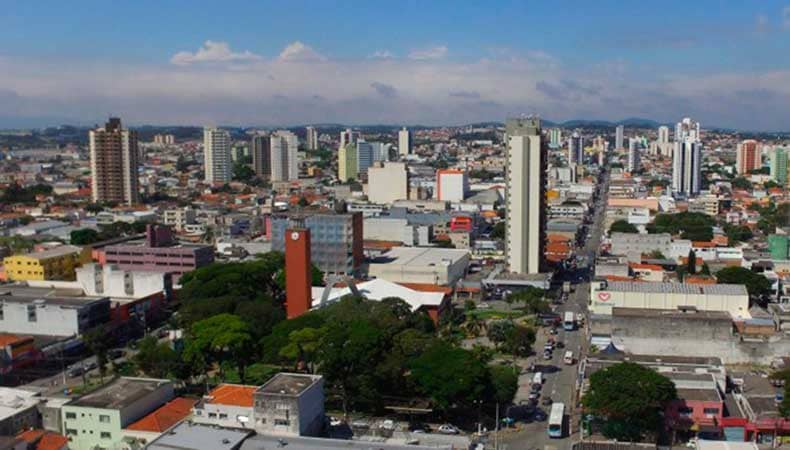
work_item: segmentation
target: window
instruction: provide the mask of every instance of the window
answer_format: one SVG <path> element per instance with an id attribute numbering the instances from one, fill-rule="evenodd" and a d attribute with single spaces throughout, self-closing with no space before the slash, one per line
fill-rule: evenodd
<path id="1" fill-rule="evenodd" d="M 211 418 L 216 418 L 217 416 L 217 414 L 215 413 L 209 412 L 208 417 Z"/>
<path id="2" fill-rule="evenodd" d="M 678 413 L 681 415 L 690 415 L 693 413 L 693 409 L 688 407 L 680 407 L 682 408 L 678 408 Z"/>
<path id="3" fill-rule="evenodd" d="M 4 320 L 4 310 L 3 305 L 0 304 L 0 320 Z"/>
<path id="4" fill-rule="evenodd" d="M 110 421 L 110 416 L 108 415 L 99 415 L 99 421 L 102 423 L 109 423 Z"/>
<path id="5" fill-rule="evenodd" d="M 288 426 L 290 425 L 290 421 L 289 420 L 281 419 L 275 419 L 274 424 L 277 425 L 284 426 Z"/>
<path id="6" fill-rule="evenodd" d="M 101 432 L 100 436 L 102 440 L 103 439 L 111 439 L 111 433 L 109 432 Z"/>
<path id="7" fill-rule="evenodd" d="M 704 408 L 703 413 L 707 415 L 709 414 L 711 415 L 715 415 L 719 414 L 719 409 L 717 408 Z"/>
<path id="8" fill-rule="evenodd" d="M 227 419 L 228 417 L 229 416 L 225 413 L 219 413 L 219 419 Z"/>
<path id="9" fill-rule="evenodd" d="M 29 322 L 35 322 L 37 321 L 37 317 L 36 306 L 34 305 L 27 305 L 27 309 L 28 319 Z"/>
<path id="10" fill-rule="evenodd" d="M 68 419 L 76 419 L 76 413 L 72 412 L 66 412 L 65 416 L 67 420 Z"/>
<path id="11" fill-rule="evenodd" d="M 66 434 L 69 436 L 74 436 L 78 434 L 78 431 L 75 429 L 71 429 L 67 428 L 66 430 Z"/>

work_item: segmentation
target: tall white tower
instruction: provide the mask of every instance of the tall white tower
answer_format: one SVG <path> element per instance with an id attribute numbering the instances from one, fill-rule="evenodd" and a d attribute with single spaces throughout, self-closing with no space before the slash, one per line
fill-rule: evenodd
<path id="1" fill-rule="evenodd" d="M 228 131 L 206 127 L 204 130 L 204 162 L 205 182 L 210 184 L 219 183 L 224 184 L 231 181 L 231 139 Z"/>
<path id="2" fill-rule="evenodd" d="M 412 153 L 412 133 L 405 126 L 398 132 L 399 155 L 407 155 Z"/>
<path id="3" fill-rule="evenodd" d="M 641 160 L 639 150 L 639 140 L 635 138 L 629 138 L 628 166 L 627 168 L 629 173 L 633 173 L 637 172 L 640 168 Z"/>
<path id="4" fill-rule="evenodd" d="M 506 123 L 507 160 L 506 165 L 507 243 L 506 241 L 507 263 L 511 272 L 532 274 L 539 273 L 543 267 L 545 232 L 545 213 L 547 150 L 541 131 L 540 118 L 531 118 L 508 119 Z"/>

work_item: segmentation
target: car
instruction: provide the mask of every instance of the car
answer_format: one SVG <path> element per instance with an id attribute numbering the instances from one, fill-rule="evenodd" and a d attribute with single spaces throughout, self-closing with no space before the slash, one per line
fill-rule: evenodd
<path id="1" fill-rule="evenodd" d="M 559 341 L 555 343 L 556 347 L 556 348 L 561 349 L 565 347 L 564 343 L 561 341 Z"/>
<path id="2" fill-rule="evenodd" d="M 438 427 L 437 431 L 442 434 L 459 434 L 459 432 L 458 428 L 453 425 L 449 424 L 443 424 Z"/>
<path id="3" fill-rule="evenodd" d="M 481 302 L 476 304 L 476 308 L 479 309 L 490 309 L 491 307 L 491 305 L 487 303 L 483 302 Z"/>
<path id="4" fill-rule="evenodd" d="M 550 352 L 544 352 L 543 357 L 544 360 L 551 360 L 552 358 L 552 353 Z"/>
<path id="5" fill-rule="evenodd" d="M 396 429 L 396 425 L 394 421 L 390 419 L 385 419 L 387 420 L 382 421 L 378 428 L 392 431 Z"/>
<path id="6" fill-rule="evenodd" d="M 535 392 L 529 394 L 528 399 L 531 404 L 533 404 L 537 403 L 538 399 L 540 398 L 540 394 Z"/>
<path id="7" fill-rule="evenodd" d="M 351 426 L 354 428 L 363 429 L 367 429 L 371 426 L 370 425 L 367 420 L 363 419 L 356 419 L 351 422 Z"/>
<path id="8" fill-rule="evenodd" d="M 85 371 L 89 371 L 97 368 L 98 366 L 97 362 L 93 361 L 90 362 L 84 365 L 85 369 Z"/>
<path id="9" fill-rule="evenodd" d="M 70 368 L 66 374 L 70 377 L 77 377 L 83 374 L 85 369 L 81 366 L 76 366 L 71 368 Z"/>
<path id="10" fill-rule="evenodd" d="M 342 420 L 336 417 L 330 416 L 329 419 L 329 424 L 334 427 L 342 425 Z"/>
<path id="11" fill-rule="evenodd" d="M 544 406 L 548 406 L 552 404 L 553 402 L 553 401 L 550 396 L 549 398 L 548 396 L 542 399 L 541 404 Z"/>
<path id="12" fill-rule="evenodd" d="M 409 431 L 413 433 L 429 433 L 432 431 L 429 425 L 426 424 L 421 422 L 411 422 L 408 427 Z"/>

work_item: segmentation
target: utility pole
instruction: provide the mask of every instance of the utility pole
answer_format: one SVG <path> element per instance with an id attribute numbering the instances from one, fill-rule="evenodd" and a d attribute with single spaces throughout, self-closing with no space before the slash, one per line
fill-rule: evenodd
<path id="1" fill-rule="evenodd" d="M 496 418 L 495 433 L 494 438 L 495 446 L 495 450 L 498 450 L 498 440 L 499 420 L 499 403 L 497 400 L 496 407 L 496 412 L 495 416 Z"/>

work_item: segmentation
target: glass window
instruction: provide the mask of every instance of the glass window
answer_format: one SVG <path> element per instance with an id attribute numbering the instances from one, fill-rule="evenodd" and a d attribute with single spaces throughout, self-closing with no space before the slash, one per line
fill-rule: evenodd
<path id="1" fill-rule="evenodd" d="M 65 416 L 67 420 L 68 419 L 76 419 L 76 413 L 72 412 L 66 412 Z"/>
<path id="2" fill-rule="evenodd" d="M 285 426 L 289 426 L 290 425 L 290 421 L 289 420 L 281 419 L 275 419 L 275 425 Z"/>
<path id="3" fill-rule="evenodd" d="M 704 408 L 703 412 L 704 414 L 708 414 L 715 415 L 719 413 L 719 409 L 717 408 Z"/>
<path id="4" fill-rule="evenodd" d="M 229 416 L 225 413 L 220 413 L 219 416 L 220 419 L 227 419 L 228 417 Z"/>
<path id="5" fill-rule="evenodd" d="M 69 436 L 73 436 L 78 434 L 78 431 L 75 429 L 71 429 L 67 428 L 66 430 L 66 434 Z"/>
<path id="6" fill-rule="evenodd" d="M 99 415 L 99 421 L 102 423 L 109 423 L 110 421 L 110 416 L 108 415 Z"/>
<path id="7" fill-rule="evenodd" d="M 100 434 L 101 439 L 111 439 L 111 433 L 109 432 L 101 432 L 101 436 Z"/>
<path id="8" fill-rule="evenodd" d="M 215 413 L 211 413 L 211 411 L 208 415 L 209 418 L 216 418 L 217 416 L 217 414 Z"/>

